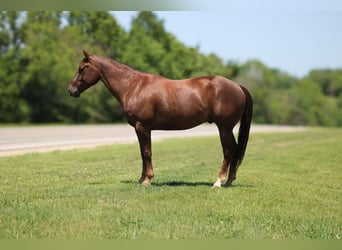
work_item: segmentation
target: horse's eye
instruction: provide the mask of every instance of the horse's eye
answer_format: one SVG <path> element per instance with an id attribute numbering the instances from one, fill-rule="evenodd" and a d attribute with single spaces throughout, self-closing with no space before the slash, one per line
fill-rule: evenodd
<path id="1" fill-rule="evenodd" d="M 82 73 L 84 69 L 85 68 L 79 68 L 78 72 L 80 73 L 78 74 L 82 74 Z"/>

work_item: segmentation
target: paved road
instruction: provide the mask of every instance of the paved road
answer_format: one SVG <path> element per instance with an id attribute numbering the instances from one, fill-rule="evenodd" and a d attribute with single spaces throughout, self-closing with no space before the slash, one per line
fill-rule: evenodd
<path id="1" fill-rule="evenodd" d="M 18 127 L 0 128 L 0 156 L 15 155 L 30 152 L 38 152 L 86 147 L 91 147 L 108 144 L 127 143 L 138 142 L 133 128 L 128 125 L 75 125 L 73 126 L 47 126 L 25 127 Z M 197 136 L 219 135 L 215 125 L 205 124 L 189 130 L 177 131 L 152 131 L 152 138 L 153 141 L 171 138 Z M 251 132 L 292 131 L 302 130 L 303 127 L 280 126 L 260 125 L 252 125 Z"/>

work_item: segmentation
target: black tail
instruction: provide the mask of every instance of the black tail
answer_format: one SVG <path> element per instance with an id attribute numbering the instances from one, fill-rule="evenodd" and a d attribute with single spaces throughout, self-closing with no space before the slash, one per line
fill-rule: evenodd
<path id="1" fill-rule="evenodd" d="M 249 92 L 245 87 L 241 86 L 241 87 L 245 94 L 246 100 L 246 104 L 245 109 L 240 121 L 240 126 L 239 128 L 236 159 L 237 162 L 236 167 L 237 167 L 242 163 L 245 153 L 249 137 L 250 128 L 253 112 L 253 101 L 251 96 Z"/>

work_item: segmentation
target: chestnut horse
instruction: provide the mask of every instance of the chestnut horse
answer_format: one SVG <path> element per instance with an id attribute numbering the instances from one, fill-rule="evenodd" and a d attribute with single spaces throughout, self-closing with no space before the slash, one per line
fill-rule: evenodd
<path id="1" fill-rule="evenodd" d="M 81 62 L 68 88 L 69 96 L 79 97 L 81 93 L 101 80 L 122 106 L 129 124 L 134 127 L 139 141 L 142 160 L 142 173 L 139 183 L 149 185 L 154 175 L 152 163 L 151 138 L 151 130 L 182 130 L 192 128 L 205 122 L 215 123 L 218 127 L 224 158 L 220 172 L 214 186 L 221 187 L 221 185 L 228 186 L 236 179 L 237 169 L 243 159 L 248 141 L 253 109 L 253 102 L 250 94 L 246 88 L 222 76 L 207 76 L 178 80 L 171 80 L 158 75 L 140 72 L 132 68 L 111 59 L 89 54 L 83 50 L 84 58 Z M 233 128 L 240 121 L 237 143 L 233 134 Z"/>

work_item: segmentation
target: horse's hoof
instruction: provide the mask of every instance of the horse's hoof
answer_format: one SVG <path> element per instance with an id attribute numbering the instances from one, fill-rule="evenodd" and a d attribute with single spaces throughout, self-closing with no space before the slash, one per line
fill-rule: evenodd
<path id="1" fill-rule="evenodd" d="M 233 180 L 228 180 L 224 185 L 223 183 L 223 187 L 232 187 L 232 184 Z"/>
<path id="2" fill-rule="evenodd" d="M 139 179 L 138 183 L 141 184 L 145 181 L 146 177 L 143 177 L 143 176 Z"/>
<path id="3" fill-rule="evenodd" d="M 221 180 L 218 178 L 216 182 L 213 184 L 212 188 L 217 188 L 215 187 L 221 188 Z"/>
<path id="4" fill-rule="evenodd" d="M 139 181 L 140 184 L 144 186 L 151 186 L 151 180 L 147 178 L 144 179 Z"/>
<path id="5" fill-rule="evenodd" d="M 212 187 L 213 188 L 221 188 L 221 185 L 219 185 L 215 183 Z"/>

